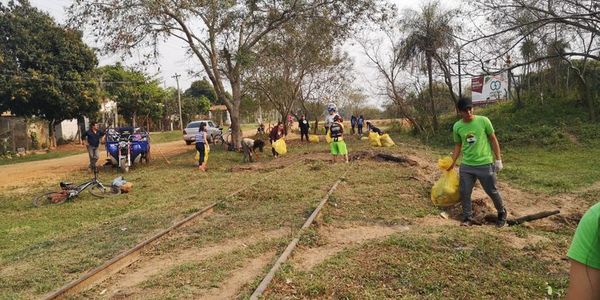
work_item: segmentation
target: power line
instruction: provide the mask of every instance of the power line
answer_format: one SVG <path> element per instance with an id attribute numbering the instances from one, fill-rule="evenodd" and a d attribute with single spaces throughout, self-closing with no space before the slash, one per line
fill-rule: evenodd
<path id="1" fill-rule="evenodd" d="M 18 79 L 34 80 L 37 81 L 47 82 L 70 83 L 81 83 L 96 84 L 100 82 L 96 81 L 87 81 L 77 80 L 49 79 L 37 78 L 11 74 L 0 74 L 0 77 Z M 144 84 L 148 82 L 142 81 L 103 81 L 103 84 Z"/>

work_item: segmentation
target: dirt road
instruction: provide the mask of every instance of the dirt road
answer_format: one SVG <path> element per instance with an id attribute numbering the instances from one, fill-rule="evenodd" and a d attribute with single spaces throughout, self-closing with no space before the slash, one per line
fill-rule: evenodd
<path id="1" fill-rule="evenodd" d="M 5 190 L 11 187 L 17 187 L 26 184 L 37 184 L 51 180 L 60 180 L 60 178 L 70 172 L 84 170 L 86 169 L 89 162 L 88 154 L 84 153 L 76 155 L 60 158 L 36 161 L 7 165 L 0 166 L 0 191 Z M 168 157 L 181 153 L 187 150 L 193 149 L 193 146 L 188 146 L 182 141 L 178 140 L 173 142 L 154 144 L 152 146 L 152 155 L 154 160 L 162 159 L 161 152 Z M 99 162 L 105 162 L 107 157 L 105 151 L 101 151 Z"/>

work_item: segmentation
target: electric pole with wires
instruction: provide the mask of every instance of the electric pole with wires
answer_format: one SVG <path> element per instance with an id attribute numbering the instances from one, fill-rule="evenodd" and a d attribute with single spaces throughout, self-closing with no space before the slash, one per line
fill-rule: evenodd
<path id="1" fill-rule="evenodd" d="M 177 87 L 178 102 L 179 114 L 179 120 L 180 130 L 183 130 L 183 125 L 181 102 L 180 91 L 179 84 L 179 80 L 178 80 L 181 75 L 175 73 L 175 75 L 171 77 L 174 78 L 175 78 Z"/>

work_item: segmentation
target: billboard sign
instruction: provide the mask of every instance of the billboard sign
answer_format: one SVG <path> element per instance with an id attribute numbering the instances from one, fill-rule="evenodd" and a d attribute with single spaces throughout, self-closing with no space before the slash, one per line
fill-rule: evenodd
<path id="1" fill-rule="evenodd" d="M 472 100 L 474 103 L 495 102 L 495 101 L 508 99 L 508 82 L 505 72 L 500 74 L 492 75 L 484 75 L 477 77 L 473 77 L 471 82 L 472 90 Z"/>

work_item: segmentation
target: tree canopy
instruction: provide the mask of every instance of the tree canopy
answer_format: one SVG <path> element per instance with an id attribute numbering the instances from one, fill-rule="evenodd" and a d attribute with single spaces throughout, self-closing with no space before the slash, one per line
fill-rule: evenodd
<path id="1" fill-rule="evenodd" d="M 60 121 L 86 115 L 90 116 L 100 110 L 96 95 L 97 85 L 90 75 L 97 63 L 95 52 L 82 41 L 82 34 L 78 31 L 61 27 L 48 15 L 31 6 L 27 0 L 17 2 L 11 1 L 5 5 L 0 2 L 0 41 L 0 58 L 0 111 L 10 110 L 15 115 L 26 117 L 36 116 L 49 121 L 51 134 L 53 131 L 53 125 Z"/>
<path id="2" fill-rule="evenodd" d="M 165 94 L 158 81 L 151 78 L 142 72 L 133 70 L 129 70 L 118 64 L 115 65 L 105 66 L 98 68 L 99 75 L 102 79 L 103 85 L 103 89 L 109 98 L 116 101 L 119 114 L 123 115 L 128 122 L 135 126 L 137 121 L 136 117 L 143 117 L 155 120 L 162 118 L 162 104 Z"/>

